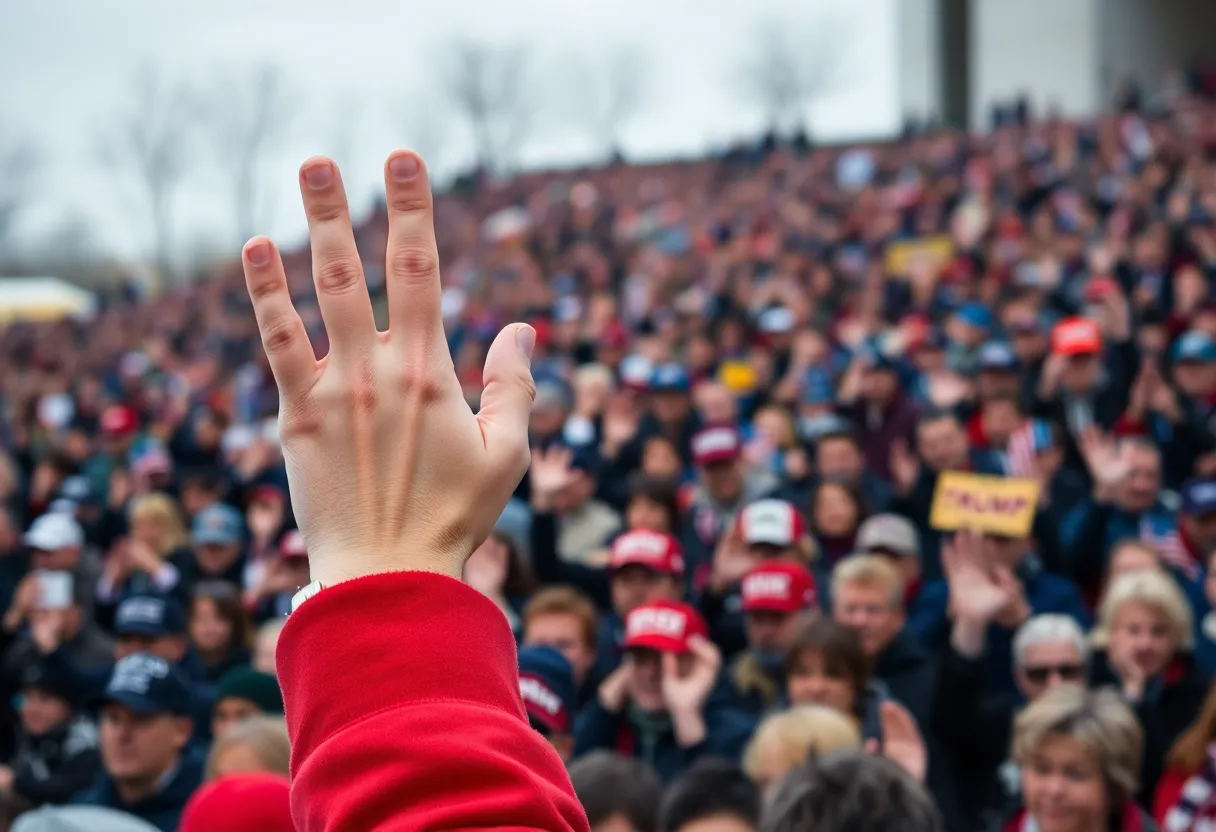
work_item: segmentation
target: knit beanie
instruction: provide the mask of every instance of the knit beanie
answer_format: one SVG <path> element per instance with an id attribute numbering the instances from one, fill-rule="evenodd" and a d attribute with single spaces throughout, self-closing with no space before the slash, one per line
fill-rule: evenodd
<path id="1" fill-rule="evenodd" d="M 284 708 L 281 691 L 275 676 L 246 667 L 240 667 L 228 672 L 219 680 L 215 701 L 231 698 L 243 699 L 253 703 L 265 714 L 284 714 Z"/>

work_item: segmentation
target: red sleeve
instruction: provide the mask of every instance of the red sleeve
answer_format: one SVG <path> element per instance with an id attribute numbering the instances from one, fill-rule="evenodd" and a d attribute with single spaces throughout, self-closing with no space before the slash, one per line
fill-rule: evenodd
<path id="1" fill-rule="evenodd" d="M 1165 816 L 1178 800 L 1187 781 L 1190 776 L 1172 769 L 1167 769 L 1158 780 L 1153 805 L 1153 816 L 1158 824 L 1163 824 Z"/>
<path id="2" fill-rule="evenodd" d="M 561 761 L 546 740 L 528 725 L 520 695 L 515 645 L 505 617 L 488 599 L 459 581 L 430 573 L 402 572 L 368 577 L 328 588 L 303 603 L 287 620 L 278 645 L 277 662 L 291 740 L 292 814 L 298 832 L 432 830 L 495 827 L 538 830 L 588 830 L 588 824 Z"/>

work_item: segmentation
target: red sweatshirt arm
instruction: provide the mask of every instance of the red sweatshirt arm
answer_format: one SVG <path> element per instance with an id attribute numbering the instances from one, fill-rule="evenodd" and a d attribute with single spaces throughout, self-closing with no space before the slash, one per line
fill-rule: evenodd
<path id="1" fill-rule="evenodd" d="M 276 653 L 292 745 L 292 814 L 298 832 L 329 832 L 463 829 L 485 827 L 545 830 L 589 830 L 561 761 L 546 740 L 528 725 L 520 695 L 515 644 L 503 613 L 481 594 L 450 578 L 418 571 L 370 576 L 328 588 L 302 604 L 286 623 Z"/>

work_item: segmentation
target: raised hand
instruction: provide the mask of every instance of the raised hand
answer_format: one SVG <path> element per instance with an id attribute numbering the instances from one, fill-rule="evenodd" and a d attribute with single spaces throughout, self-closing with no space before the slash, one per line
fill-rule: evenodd
<path id="1" fill-rule="evenodd" d="M 957 619 L 986 624 L 994 619 L 1011 601 L 1009 588 L 1000 584 L 984 565 L 983 542 L 979 534 L 968 529 L 957 532 L 953 540 L 943 542 L 942 551 L 943 566 L 948 580 L 950 608 Z"/>
<path id="2" fill-rule="evenodd" d="M 299 180 L 310 233 L 314 282 L 331 349 L 317 361 L 303 323 L 293 305 L 281 257 L 270 239 L 258 236 L 245 245 L 242 258 L 247 286 L 280 399 L 279 426 L 293 507 L 307 543 L 312 578 L 326 585 L 381 572 L 419 570 L 461 577 L 464 561 L 487 534 L 529 465 L 527 429 L 535 389 L 529 368 L 536 332 L 526 325 L 512 324 L 501 331 L 487 353 L 481 409 L 475 416 L 466 404 L 445 342 L 440 305 L 441 291 L 431 192 L 423 163 L 415 153 L 396 150 L 384 165 L 388 230 L 386 278 L 390 327 L 377 332 L 339 170 L 330 159 L 316 156 L 303 163 Z"/>
<path id="3" fill-rule="evenodd" d="M 925 744 L 914 718 L 905 708 L 891 699 L 883 702 L 880 708 L 880 717 L 883 739 L 881 745 L 874 739 L 867 741 L 867 751 L 880 754 L 898 765 L 919 782 L 923 782 L 927 771 L 927 752 Z"/>
<path id="4" fill-rule="evenodd" d="M 571 467 L 572 453 L 568 448 L 555 446 L 546 451 L 538 451 L 534 453 L 530 469 L 530 482 L 533 506 L 536 510 L 545 511 L 552 509 L 552 499 L 574 480 L 574 473 Z"/>
<path id="5" fill-rule="evenodd" d="M 1080 437 L 1079 447 L 1083 458 L 1095 484 L 1095 497 L 1109 499 L 1112 490 L 1120 484 L 1127 472 L 1127 465 L 1121 458 L 1115 441 L 1092 425 Z"/>
<path id="6" fill-rule="evenodd" d="M 920 473 L 920 463 L 915 454 L 911 452 L 905 440 L 896 438 L 891 445 L 889 463 L 893 483 L 898 493 L 905 496 L 911 492 L 915 485 Z"/>
<path id="7" fill-rule="evenodd" d="M 721 664 L 721 654 L 713 643 L 701 636 L 691 636 L 688 643 L 692 659 L 691 665 L 682 674 L 678 657 L 670 653 L 662 654 L 662 688 L 664 699 L 674 717 L 699 715 L 709 695 L 716 683 Z"/>
<path id="8" fill-rule="evenodd" d="M 746 545 L 735 528 L 728 528 L 720 537 L 715 550 L 711 567 L 710 586 L 713 591 L 723 595 L 759 563 L 759 558 L 748 551 Z"/>

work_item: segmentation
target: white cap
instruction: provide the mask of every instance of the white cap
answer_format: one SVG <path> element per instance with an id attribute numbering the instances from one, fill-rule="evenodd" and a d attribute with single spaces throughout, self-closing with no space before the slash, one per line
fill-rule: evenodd
<path id="1" fill-rule="evenodd" d="M 31 525 L 24 537 L 24 543 L 32 548 L 44 551 L 54 551 L 66 548 L 81 548 L 84 543 L 84 534 L 79 524 L 70 514 L 60 513 L 50 513 L 38 517 Z"/>

